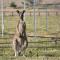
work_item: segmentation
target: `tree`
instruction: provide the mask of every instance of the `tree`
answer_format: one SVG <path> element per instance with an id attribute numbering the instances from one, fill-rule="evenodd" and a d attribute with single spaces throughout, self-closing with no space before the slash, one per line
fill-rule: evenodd
<path id="1" fill-rule="evenodd" d="M 14 3 L 16 2 L 11 2 L 10 7 L 16 8 L 18 6 Z"/>
<path id="2" fill-rule="evenodd" d="M 41 0 L 35 0 L 35 4 L 38 5 L 43 1 Z M 34 4 L 34 0 L 25 0 L 28 2 L 32 5 Z"/>
<path id="3" fill-rule="evenodd" d="M 25 0 L 28 2 L 32 5 L 33 5 L 34 1 L 35 0 Z"/>

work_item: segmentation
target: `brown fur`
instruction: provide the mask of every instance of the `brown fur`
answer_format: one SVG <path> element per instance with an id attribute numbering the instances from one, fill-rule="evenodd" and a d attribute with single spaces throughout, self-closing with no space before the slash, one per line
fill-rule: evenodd
<path id="1" fill-rule="evenodd" d="M 15 36 L 14 34 L 13 43 L 13 48 L 15 53 L 15 57 L 16 56 L 27 48 L 28 44 L 26 33 L 26 24 L 24 20 L 23 19 L 24 15 L 23 17 L 25 11 L 22 12 L 20 17 L 20 12 L 17 10 L 18 15 L 19 13 L 20 19 L 17 26 Z"/>

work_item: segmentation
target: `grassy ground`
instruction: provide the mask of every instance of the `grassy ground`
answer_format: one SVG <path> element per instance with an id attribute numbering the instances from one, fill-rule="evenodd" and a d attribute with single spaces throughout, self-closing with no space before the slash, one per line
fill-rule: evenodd
<path id="1" fill-rule="evenodd" d="M 14 56 L 13 58 L 14 53 L 13 49 L 10 48 L 12 47 L 9 48 L 10 45 L 11 47 L 12 38 L 10 38 L 10 37 L 14 36 L 9 34 L 13 34 L 15 31 L 15 29 L 19 19 L 19 17 L 15 16 L 5 16 L 4 19 L 4 23 L 5 27 L 4 32 L 4 38 L 1 38 L 1 34 L 0 37 L 0 53 L 1 57 L 0 55 L 1 60 L 17 60 L 17 58 L 19 59 L 18 60 L 20 59 L 25 60 L 29 60 L 27 59 L 32 60 L 45 60 L 43 59 L 47 60 L 46 59 L 53 60 L 57 59 L 56 60 L 60 59 L 57 57 L 60 57 L 60 41 L 57 41 L 57 45 L 55 42 L 56 41 L 50 38 L 37 38 L 39 37 L 32 38 L 28 37 L 28 41 L 29 43 L 28 47 L 33 47 L 31 48 L 27 48 L 26 53 L 25 51 L 25 56 L 27 57 L 23 57 L 21 56 L 16 58 Z M 60 26 L 59 28 L 60 24 L 60 20 L 59 22 L 60 18 L 59 16 L 48 16 L 48 31 L 46 31 L 46 17 L 44 16 L 36 16 L 36 33 L 39 35 L 46 35 L 56 33 L 53 35 L 56 35 L 60 37 Z M 26 20 L 27 30 L 27 35 L 30 34 L 34 34 L 34 23 L 33 16 L 28 17 L 30 16 L 26 16 Z M 0 23 L 0 26 L 1 28 L 1 26 L 2 25 Z M 1 29 L 0 29 L 0 33 L 1 31 Z M 0 21 L 0 22 L 1 23 L 1 20 Z M 48 55 L 48 59 L 47 57 Z M 6 47 L 8 48 L 5 48 Z M 34 47 L 36 48 L 33 48 Z"/>

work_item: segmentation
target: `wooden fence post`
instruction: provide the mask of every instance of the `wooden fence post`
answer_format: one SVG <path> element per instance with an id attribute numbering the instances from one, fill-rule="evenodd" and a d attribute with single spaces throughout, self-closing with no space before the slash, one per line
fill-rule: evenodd
<path id="1" fill-rule="evenodd" d="M 30 12 L 30 17 L 31 15 L 31 10 Z"/>
<path id="2" fill-rule="evenodd" d="M 12 12 L 12 17 L 13 15 L 13 10 Z"/>
<path id="3" fill-rule="evenodd" d="M 38 13 L 38 16 L 40 16 L 40 10 Z"/>

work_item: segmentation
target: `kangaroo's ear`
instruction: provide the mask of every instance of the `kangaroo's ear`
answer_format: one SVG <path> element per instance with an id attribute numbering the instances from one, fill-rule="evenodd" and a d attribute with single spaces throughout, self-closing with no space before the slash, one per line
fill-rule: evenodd
<path id="1" fill-rule="evenodd" d="M 18 9 L 16 12 L 17 12 L 20 17 L 21 13 Z"/>
<path id="2" fill-rule="evenodd" d="M 19 10 L 16 11 L 19 15 L 20 11 Z"/>
<path id="3" fill-rule="evenodd" d="M 27 11 L 23 10 L 23 13 Z"/>

